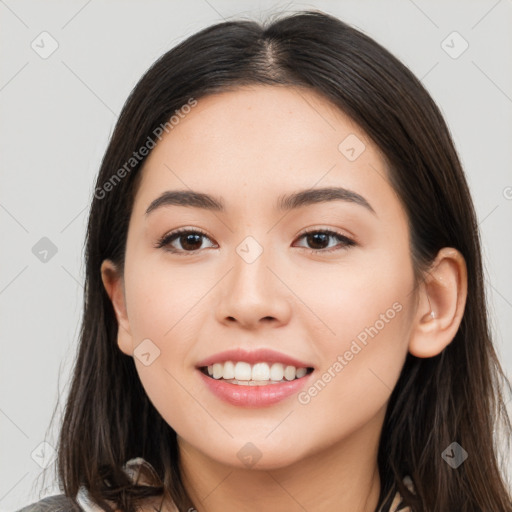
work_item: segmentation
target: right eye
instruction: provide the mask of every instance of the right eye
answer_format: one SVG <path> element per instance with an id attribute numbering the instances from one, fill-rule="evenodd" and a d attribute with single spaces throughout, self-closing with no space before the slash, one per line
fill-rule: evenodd
<path id="1" fill-rule="evenodd" d="M 181 255 L 194 254 L 197 250 L 201 249 L 202 242 L 202 238 L 210 239 L 205 233 L 197 229 L 182 228 L 164 235 L 155 246 L 157 248 L 162 248 L 167 251 Z M 173 243 L 178 242 L 181 248 L 177 248 Z"/>

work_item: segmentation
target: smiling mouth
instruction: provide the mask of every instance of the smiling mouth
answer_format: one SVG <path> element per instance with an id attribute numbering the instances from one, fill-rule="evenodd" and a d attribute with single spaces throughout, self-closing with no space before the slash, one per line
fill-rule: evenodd
<path id="1" fill-rule="evenodd" d="M 314 372 L 312 367 L 304 368 L 302 372 L 296 372 L 292 379 L 287 377 L 291 377 L 291 375 L 285 376 L 280 380 L 275 380 L 262 378 L 258 379 L 236 379 L 232 378 L 226 379 L 223 377 L 214 377 L 211 369 L 207 366 L 203 366 L 198 369 L 199 371 L 211 379 L 241 386 L 266 386 L 272 384 L 281 384 L 285 382 L 292 382 L 303 378 Z"/>

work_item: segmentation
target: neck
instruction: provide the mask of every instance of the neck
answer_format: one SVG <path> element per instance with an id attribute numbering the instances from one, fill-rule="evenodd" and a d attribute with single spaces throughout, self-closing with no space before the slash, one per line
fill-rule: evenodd
<path id="1" fill-rule="evenodd" d="M 385 409 L 368 423 L 335 444 L 329 444 L 313 454 L 285 467 L 269 469 L 241 468 L 221 464 L 195 449 L 182 438 L 178 437 L 182 474 L 185 487 L 198 512 L 254 512 L 258 511 L 277 512 L 284 510 L 292 512 L 327 512 L 340 511 L 375 512 L 380 492 L 380 480 L 377 463 L 378 445 Z"/>

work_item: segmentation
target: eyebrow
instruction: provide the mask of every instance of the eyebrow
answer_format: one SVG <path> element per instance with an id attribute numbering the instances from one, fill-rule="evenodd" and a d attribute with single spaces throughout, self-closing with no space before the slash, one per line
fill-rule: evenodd
<path id="1" fill-rule="evenodd" d="M 289 194 L 279 196 L 276 204 L 276 208 L 281 211 L 287 211 L 319 203 L 328 202 L 339 200 L 356 204 L 361 206 L 376 215 L 376 212 L 365 198 L 356 192 L 340 187 L 324 187 L 326 188 L 308 189 L 299 191 Z M 191 190 L 176 190 L 172 191 L 166 191 L 154 200 L 150 204 L 146 211 L 146 215 L 163 206 L 170 206 L 174 205 L 181 206 L 199 208 L 211 211 L 224 212 L 225 208 L 222 198 L 217 198 L 208 194 Z"/>

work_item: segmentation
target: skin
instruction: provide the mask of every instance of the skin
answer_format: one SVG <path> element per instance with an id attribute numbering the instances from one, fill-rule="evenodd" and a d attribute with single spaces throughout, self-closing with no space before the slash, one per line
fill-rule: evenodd
<path id="1" fill-rule="evenodd" d="M 148 367 L 133 357 L 144 389 L 161 415 L 177 433 L 186 487 L 199 512 L 254 511 L 374 511 L 381 485 L 377 469 L 378 444 L 387 404 L 408 352 L 419 357 L 434 357 L 451 342 L 461 321 L 466 297 L 466 269 L 463 257 L 454 248 L 441 249 L 425 279 L 415 286 L 406 214 L 389 182 L 385 159 L 364 132 L 339 110 L 311 90 L 256 85 L 200 99 L 197 106 L 159 142 L 146 160 L 129 224 L 124 274 L 108 259 L 101 268 L 104 285 L 114 305 L 119 325 L 118 343 L 121 351 L 133 356 L 135 348 L 148 337 L 161 353 Z M 208 390 L 194 366 L 203 358 L 232 347 L 271 348 L 311 363 L 320 379 L 366 327 L 372 326 L 397 302 L 402 308 L 308 403 L 300 403 L 296 395 L 272 406 L 252 409 L 226 404 Z M 305 206 L 284 214 L 273 209 L 277 198 L 284 193 L 336 185 L 358 192 L 371 204 L 375 214 L 358 204 L 340 200 Z M 213 212 L 185 206 L 163 206 L 146 215 L 148 205 L 164 191 L 193 189 L 223 198 L 227 212 Z M 194 255 L 179 255 L 154 246 L 161 236 L 181 227 L 201 229 L 208 237 L 199 239 Z M 306 230 L 331 229 L 357 242 L 347 248 L 333 236 L 323 244 L 300 235 Z M 264 248 L 259 258 L 248 264 L 235 250 L 250 235 Z M 350 133 L 365 144 L 365 150 L 352 162 L 337 148 Z M 248 467 L 236 454 L 250 441 L 262 456 L 254 466 Z M 171 246 L 184 254 L 187 240 L 176 238 Z"/>

